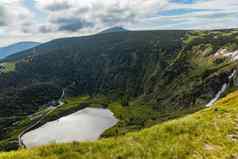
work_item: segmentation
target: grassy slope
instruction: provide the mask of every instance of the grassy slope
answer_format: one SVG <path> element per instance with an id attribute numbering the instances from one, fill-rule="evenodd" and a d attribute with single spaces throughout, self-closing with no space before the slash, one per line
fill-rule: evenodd
<path id="1" fill-rule="evenodd" d="M 221 159 L 222 158 L 233 159 L 238 157 L 238 144 L 235 135 L 238 135 L 237 125 L 238 127 L 238 91 L 237 91 L 230 94 L 216 103 L 214 107 L 206 109 L 179 119 L 169 121 L 145 130 L 138 132 L 130 133 L 125 136 L 100 140 L 96 142 L 64 144 L 58 145 L 53 145 L 27 150 L 20 150 L 17 152 L 4 153 L 0 154 L 0 159 L 42 159 L 40 158 L 49 159 L 61 159 L 65 158 L 69 159 L 92 158 L 140 158 L 162 158 L 160 159 L 169 158 L 210 158 L 214 159 L 217 158 Z M 233 141 L 231 137 L 231 136 L 233 136 Z"/>
<path id="2" fill-rule="evenodd" d="M 5 135 L 5 138 L 0 141 L 0 151 L 7 151 L 15 149 L 18 147 L 17 140 L 18 135 L 24 130 L 28 127 L 33 124 L 47 114 L 47 115 L 35 128 L 45 124 L 50 121 L 56 120 L 63 116 L 70 114 L 86 107 L 92 107 L 107 108 L 111 110 L 114 114 L 120 121 L 118 124 L 104 132 L 103 137 L 121 136 L 129 132 L 137 131 L 142 129 L 147 128 L 167 120 L 188 114 L 197 111 L 202 108 L 194 108 L 183 110 L 178 111 L 171 113 L 161 113 L 158 111 L 153 109 L 152 105 L 142 103 L 137 101 L 138 102 L 130 102 L 130 106 L 122 106 L 119 100 L 112 101 L 108 98 L 104 96 L 99 96 L 92 98 L 85 96 L 80 96 L 78 97 L 74 97 L 68 98 L 64 100 L 65 104 L 59 107 L 52 112 L 48 113 L 49 109 L 44 106 L 36 113 L 30 116 L 26 116 L 21 118 L 19 122 L 15 122 L 18 124 L 9 125 L 9 126 Z"/>
<path id="3" fill-rule="evenodd" d="M 115 114 L 122 121 L 120 127 L 106 132 L 105 136 L 110 136 L 116 133 L 121 134 L 127 133 L 130 130 L 136 130 L 153 125 L 161 121 L 161 115 L 164 121 L 172 117 L 177 116 L 176 112 L 181 110 L 198 109 L 200 108 L 196 106 L 205 105 L 217 92 L 228 77 L 228 76 L 236 66 L 225 61 L 219 62 L 211 60 L 209 55 L 215 53 L 218 49 L 227 47 L 232 50 L 238 49 L 238 45 L 237 41 L 238 33 L 227 29 L 227 31 L 191 32 L 184 37 L 185 49 L 181 51 L 181 43 L 180 38 L 184 36 L 183 32 L 178 32 L 162 31 L 122 33 L 114 35 L 98 36 L 83 38 L 63 39 L 47 44 L 46 48 L 51 50 L 54 45 L 57 49 L 59 44 L 63 46 L 67 46 L 74 42 L 73 48 L 69 49 L 64 47 L 59 49 L 59 52 L 54 50 L 50 53 L 31 59 L 23 60 L 22 64 L 17 62 L 16 67 L 16 71 L 0 75 L 1 98 L 0 103 L 2 114 L 7 116 L 7 113 L 13 116 L 19 112 L 22 113 L 31 111 L 30 113 L 37 111 L 38 106 L 45 102 L 36 105 L 34 101 L 41 101 L 30 93 L 23 94 L 18 101 L 19 94 L 15 93 L 23 87 L 28 89 L 29 85 L 38 85 L 42 82 L 59 84 L 63 88 L 73 84 L 74 85 L 67 90 L 75 96 L 84 94 L 82 90 L 89 90 L 88 86 L 95 92 L 101 95 L 103 94 L 118 100 L 124 96 L 130 97 L 130 103 L 135 95 L 136 99 L 147 103 L 143 105 L 135 104 L 127 108 L 116 106 L 119 103 L 109 104 L 110 108 Z M 49 117 L 50 120 L 72 112 L 80 108 L 76 103 L 71 107 L 59 109 Z M 16 87 L 9 94 L 9 88 L 16 84 Z M 93 40 L 95 47 L 102 49 L 100 51 L 91 46 Z M 105 75 L 101 76 L 102 70 L 106 70 Z M 0 133 L 1 139 L 5 139 L 4 134 Z M 49 91 L 42 95 L 49 97 Z M 9 70 L 13 69 L 12 65 L 8 65 Z M 41 92 L 36 89 L 31 89 L 35 92 Z M 78 46 L 79 42 L 85 50 Z M 107 55 L 103 61 L 102 58 L 105 54 Z M 31 102 L 26 103 L 26 98 Z M 122 111 L 121 115 L 116 113 Z M 89 56 L 88 49 L 91 50 Z M 44 77 L 48 74 L 49 78 Z M 43 51 L 38 52 L 45 53 L 42 47 Z M 101 89 L 96 92 L 95 89 Z M 2 124 L 6 121 L 0 121 Z M 123 41 L 125 43 L 117 43 Z M 88 45 L 84 46 L 84 42 Z M 80 81 L 85 82 L 80 84 Z M 54 76 L 53 74 L 58 71 Z"/>
<path id="4" fill-rule="evenodd" d="M 119 100 L 112 100 L 104 96 L 89 97 L 87 96 L 81 96 L 77 97 L 72 97 L 65 100 L 65 104 L 57 109 L 46 117 L 46 118 L 41 125 L 45 124 L 44 123 L 58 119 L 63 116 L 70 114 L 86 107 L 107 108 L 113 112 L 116 117 L 121 121 L 112 128 L 107 130 L 102 136 L 103 137 L 121 136 L 129 132 L 141 130 L 141 129 L 150 127 L 154 125 L 170 119 L 185 115 L 199 110 L 201 107 L 190 108 L 190 109 L 176 111 L 172 113 L 162 113 L 156 110 L 149 104 L 137 101 L 131 101 L 129 106 L 123 106 Z"/>
<path id="5" fill-rule="evenodd" d="M 184 114 L 184 112 L 174 112 L 176 111 L 180 111 L 181 107 L 186 109 L 187 113 L 196 110 L 188 110 L 193 108 L 198 109 L 201 107 L 192 106 L 194 107 L 189 107 L 191 103 L 199 106 L 211 99 L 218 90 L 214 88 L 220 89 L 220 85 L 222 85 L 227 77 L 236 66 L 235 64 L 231 64 L 223 59 L 218 59 L 222 61 L 215 61 L 209 60 L 211 55 L 221 48 L 227 48 L 232 51 L 238 49 L 237 39 L 238 35 L 237 31 L 225 31 L 213 32 L 192 32 L 184 41 L 187 47 L 174 62 L 172 57 L 167 59 L 168 63 L 172 63 L 171 66 L 166 69 L 165 74 L 161 73 L 162 67 L 160 69 L 160 61 L 156 60 L 153 55 L 160 55 L 160 58 L 164 56 L 163 50 L 159 50 L 160 47 L 148 44 L 149 48 L 154 48 L 152 49 L 142 48 L 135 45 L 135 48 L 139 49 L 141 53 L 136 55 L 144 55 L 144 52 L 151 54 L 151 57 L 146 60 L 142 59 L 143 63 L 139 62 L 136 67 L 140 73 L 142 64 L 146 75 L 148 73 L 148 80 L 145 84 L 144 88 L 149 96 L 142 97 L 149 101 L 153 99 L 152 103 L 140 104 L 134 103 L 128 107 L 122 107 L 118 102 L 108 103 L 108 106 L 120 120 L 120 123 L 116 126 L 104 133 L 103 137 L 118 136 L 132 131 L 136 131 L 153 125 Z M 126 52 L 126 55 L 134 55 L 133 53 L 134 47 L 128 47 L 130 46 L 134 46 L 134 42 L 125 45 L 128 50 L 118 50 L 116 39 L 114 48 L 118 53 L 118 57 L 114 60 L 117 61 L 121 58 L 126 59 L 131 59 L 132 61 L 125 64 L 122 59 L 121 67 L 125 69 L 118 68 L 118 70 L 111 69 L 113 73 L 124 72 L 123 70 L 131 70 L 132 72 L 129 71 L 129 75 L 134 77 L 130 80 L 133 87 L 135 83 L 141 86 L 141 81 L 135 82 L 134 78 L 138 78 L 137 74 L 134 74 L 134 65 L 130 65 L 138 60 L 136 60 L 135 56 L 124 56 L 121 52 Z M 80 105 L 81 100 L 76 98 L 75 101 L 72 97 L 64 107 L 57 109 L 54 113 L 50 114 L 44 122 L 57 119 L 62 116 L 69 114 L 82 108 Z M 42 71 L 48 71 L 48 64 L 54 68 L 53 70 L 59 70 L 59 76 L 62 76 L 62 68 L 66 68 L 71 71 L 73 69 L 64 66 L 65 59 L 53 53 L 53 56 L 48 56 L 50 61 L 56 57 L 60 58 L 59 63 L 55 66 L 63 66 L 58 68 L 46 61 L 44 56 L 35 61 L 33 60 L 35 70 L 33 71 L 26 65 L 30 72 L 38 72 L 42 66 L 47 66 Z M 8 133 L 7 142 L 3 141 L 0 142 L 0 147 L 6 147 L 5 144 L 9 143 L 9 139 L 14 140 L 20 131 L 34 121 L 30 121 L 27 116 L 16 128 L 12 127 Z M 70 67 L 72 63 L 76 62 L 76 68 L 79 68 L 80 61 L 70 61 L 71 57 L 69 57 L 69 65 L 65 65 Z M 142 33 L 142 35 L 147 35 L 148 39 L 152 39 L 150 33 Z M 70 74 L 62 77 L 71 77 L 72 73 L 68 72 Z M 81 90 L 80 87 L 75 87 L 74 90 Z M 166 41 L 164 48 L 169 48 Z M 71 78 L 64 80 L 69 80 L 68 83 L 72 83 Z M 61 55 L 66 55 L 63 50 L 62 50 Z M 75 50 L 72 50 L 72 55 L 75 55 Z M 153 73 L 149 71 L 154 69 L 157 69 Z M 109 83 L 102 78 L 103 83 Z M 136 39 L 135 44 L 139 44 Z M 88 78 L 88 73 L 84 75 Z M 127 65 L 132 66 L 128 69 Z M 26 70 L 23 66 L 22 71 Z M 81 49 L 78 54 L 81 55 Z M 110 55 L 112 53 L 105 51 Z M 123 74 L 121 78 L 125 79 Z M 146 82 L 147 75 L 144 78 Z M 113 65 L 118 66 L 115 62 Z M 165 61 L 163 57 L 161 61 Z M 91 71 L 86 69 L 85 71 Z M 50 78 L 52 75 L 50 72 Z M 214 90 L 211 92 L 208 90 Z M 24 81 L 26 80 L 24 76 Z M 96 60 L 88 60 L 92 61 Z"/>

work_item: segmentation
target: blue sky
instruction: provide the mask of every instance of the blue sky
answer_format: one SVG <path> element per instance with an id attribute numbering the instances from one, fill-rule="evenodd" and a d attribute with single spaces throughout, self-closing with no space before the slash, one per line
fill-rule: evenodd
<path id="1" fill-rule="evenodd" d="M 208 29 L 233 28 L 238 27 L 238 22 L 237 18 L 238 14 L 238 0 L 0 0 L 0 46 L 1 46 L 20 41 L 40 41 L 44 42 L 55 38 L 71 36 L 78 36 L 88 34 L 92 34 L 107 28 L 120 25 L 132 30 L 153 29 Z"/>

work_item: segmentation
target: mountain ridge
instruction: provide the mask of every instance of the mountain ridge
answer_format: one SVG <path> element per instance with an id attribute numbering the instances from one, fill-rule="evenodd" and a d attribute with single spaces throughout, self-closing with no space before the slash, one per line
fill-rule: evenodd
<path id="1" fill-rule="evenodd" d="M 37 42 L 25 41 L 24 42 L 20 42 L 9 45 L 5 47 L 1 47 L 0 50 L 0 58 L 3 58 L 17 53 L 20 52 L 30 49 L 39 45 L 41 44 Z"/>
<path id="2" fill-rule="evenodd" d="M 82 106 L 93 106 L 106 108 L 110 108 L 121 122 L 116 126 L 106 132 L 102 137 L 120 136 L 132 131 L 137 131 L 169 119 L 202 109 L 213 99 L 225 84 L 228 87 L 218 96 L 222 97 L 237 88 L 238 75 L 232 73 L 238 69 L 237 61 L 232 59 L 233 55 L 236 55 L 238 48 L 237 38 L 238 34 L 237 30 L 205 31 L 195 31 L 161 30 L 159 31 L 137 31 L 119 32 L 107 34 L 99 34 L 91 36 L 57 39 L 34 48 L 6 58 L 3 62 L 15 65 L 14 71 L 2 73 L 0 77 L 0 104 L 0 114 L 3 118 L 9 115 L 21 116 L 37 113 L 39 109 L 43 109 L 48 106 L 39 104 L 49 103 L 51 99 L 57 99 L 62 92 L 58 90 L 65 90 L 66 105 L 48 118 L 57 120 L 60 117 L 73 112 Z M 30 123 L 28 117 L 22 121 L 22 125 L 12 126 L 10 121 L 7 129 L 2 129 L 1 133 L 2 145 L 9 145 L 9 140 L 13 140 L 17 131 L 11 131 L 16 129 L 19 131 Z M 89 100 L 84 101 L 82 105 L 73 99 L 79 96 L 88 96 Z M 5 127 L 5 121 L 2 127 Z"/>
<path id="3" fill-rule="evenodd" d="M 118 32 L 127 32 L 128 30 L 122 27 L 118 26 L 116 27 L 114 27 L 106 29 L 98 33 L 99 34 L 113 33 Z"/>
<path id="4" fill-rule="evenodd" d="M 185 74 L 189 74 L 194 71 L 190 69 L 201 69 L 205 74 L 207 68 L 203 68 L 202 62 L 209 70 L 211 66 L 215 67 L 219 66 L 215 62 L 209 63 L 205 61 L 210 57 L 204 57 L 208 55 L 199 55 L 198 58 L 200 63 L 195 61 L 192 64 L 190 61 L 196 53 L 201 50 L 207 51 L 205 41 L 211 38 L 210 45 L 214 45 L 212 49 L 209 45 L 210 53 L 215 53 L 220 45 L 228 45 L 222 34 L 228 32 L 233 32 L 233 30 L 224 30 L 219 33 L 202 31 L 193 33 L 194 35 L 189 35 L 190 32 L 182 31 L 157 31 L 121 32 L 91 36 L 53 40 L 38 47 L 6 58 L 6 60 L 21 60 L 23 59 L 30 60 L 30 65 L 24 62 L 19 62 L 19 64 L 23 64 L 25 72 L 33 66 L 38 68 L 33 72 L 37 73 L 39 69 L 43 71 L 45 70 L 49 71 L 49 69 L 43 69 L 43 64 L 40 65 L 35 63 L 43 62 L 46 58 L 52 61 L 57 61 L 62 64 L 65 63 L 64 67 L 68 69 L 69 65 L 57 57 L 60 56 L 67 58 L 71 66 L 69 70 L 77 72 L 78 71 L 73 64 L 80 66 L 86 74 L 90 71 L 91 81 L 92 88 L 81 88 L 82 91 L 87 90 L 93 92 L 95 88 L 94 84 L 100 81 L 102 89 L 109 89 L 105 87 L 114 85 L 118 88 L 127 90 L 129 94 L 154 94 L 151 96 L 156 96 L 159 91 L 161 96 L 168 93 L 161 93 L 165 85 L 173 81 L 175 77 Z M 126 79 L 125 75 L 121 74 L 125 81 L 121 83 L 115 79 L 116 84 L 110 83 L 114 80 L 104 79 L 107 78 L 114 78 L 112 77 L 103 77 L 97 81 L 99 73 L 97 69 L 103 67 L 108 68 L 100 73 L 104 72 L 105 76 L 113 76 L 110 72 L 110 67 L 114 67 L 119 69 L 120 64 L 128 76 L 137 79 Z M 220 78 L 222 79 L 217 83 L 222 84 L 226 78 L 222 77 L 232 72 L 232 70 L 230 70 L 219 77 L 215 76 L 211 78 Z M 83 65 L 88 65 L 92 61 L 97 61 L 97 68 L 93 64 L 91 70 L 89 70 Z M 61 78 L 62 68 L 54 68 L 56 72 L 58 69 L 57 78 Z M 189 38 L 195 38 L 190 42 L 189 40 L 186 44 L 182 41 L 188 34 Z M 139 79 L 138 85 L 128 84 L 128 82 L 138 81 Z M 152 69 L 156 69 L 153 72 L 147 68 L 154 62 Z M 48 75 L 46 71 L 43 76 L 49 76 L 50 79 L 55 73 Z M 77 60 L 82 58 L 85 59 L 85 64 Z M 45 66 L 52 67 L 51 63 L 44 63 Z M 162 80 L 159 82 L 155 82 L 156 78 Z M 119 70 L 112 73 L 123 73 Z M 222 36 L 218 39 L 213 38 L 216 36 Z M 73 75 L 66 70 L 65 72 L 69 73 L 69 77 Z M 121 61 L 116 62 L 116 58 L 121 59 Z M 78 77 L 73 77 L 73 80 L 77 80 Z M 219 90 L 216 88 L 213 95 Z M 191 55 L 185 52 L 193 52 Z M 139 72 L 139 68 L 145 72 Z M 144 86 L 140 83 L 144 81 Z M 236 41 L 232 38 L 231 42 Z M 105 63 L 101 63 L 102 59 Z M 106 66 L 107 62 L 110 66 Z M 114 66 L 117 62 L 117 67 Z M 81 71 L 81 76 L 84 74 Z M 195 35 L 198 33 L 202 35 Z M 202 38 L 205 42 L 201 41 Z M 23 71 L 22 69 L 17 71 Z M 145 74 L 151 74 L 149 76 Z M 175 81 L 176 83 L 181 81 Z M 159 97 L 162 99 L 165 97 Z M 195 46 L 200 48 L 195 48 Z M 133 77 L 136 73 L 137 75 Z"/>

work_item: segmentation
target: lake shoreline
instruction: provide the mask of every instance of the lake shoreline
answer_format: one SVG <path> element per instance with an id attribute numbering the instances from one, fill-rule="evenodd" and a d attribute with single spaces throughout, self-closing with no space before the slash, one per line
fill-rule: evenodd
<path id="1" fill-rule="evenodd" d="M 78 141 L 94 141 L 101 138 L 99 137 L 108 129 L 112 127 L 117 124 L 118 120 L 114 115 L 109 109 L 97 108 L 85 108 L 69 115 L 60 118 L 54 121 L 49 122 L 33 130 L 29 131 L 22 136 L 22 140 L 24 144 L 28 148 L 35 147 L 52 143 L 64 143 Z"/>

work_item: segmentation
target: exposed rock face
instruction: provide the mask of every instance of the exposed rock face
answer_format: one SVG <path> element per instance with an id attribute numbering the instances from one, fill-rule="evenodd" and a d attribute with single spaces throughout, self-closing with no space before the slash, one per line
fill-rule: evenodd
<path id="1" fill-rule="evenodd" d="M 213 56 L 214 59 L 224 58 L 228 58 L 229 60 L 234 61 L 238 60 L 238 50 L 233 51 L 231 52 L 226 49 L 219 49 Z"/>

